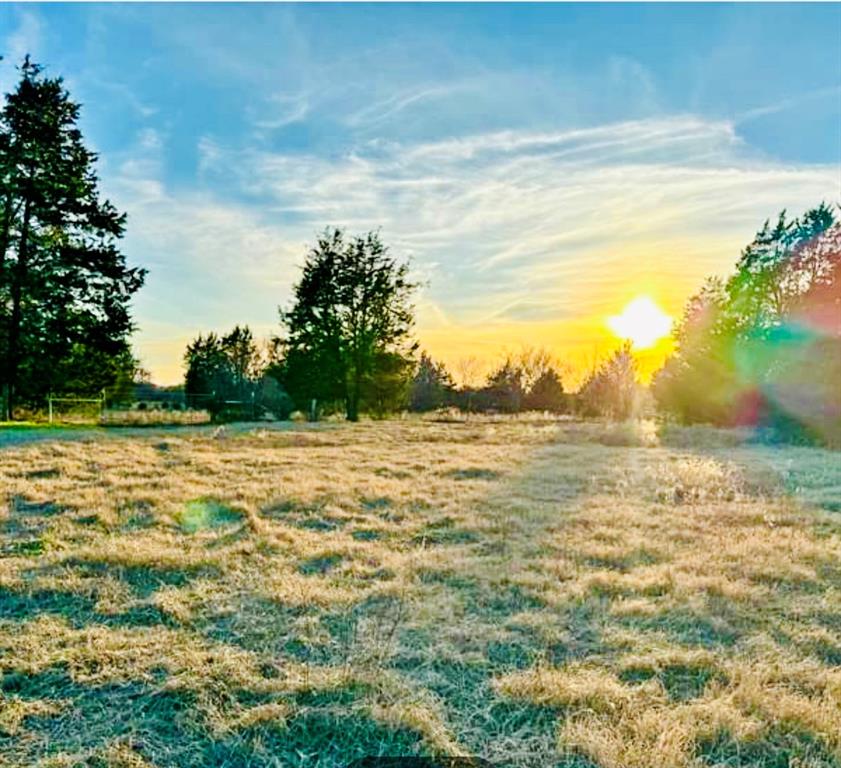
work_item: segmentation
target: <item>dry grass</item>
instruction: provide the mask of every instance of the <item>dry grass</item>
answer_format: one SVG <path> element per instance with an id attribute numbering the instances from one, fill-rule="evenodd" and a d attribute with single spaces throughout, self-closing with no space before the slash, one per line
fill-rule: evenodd
<path id="1" fill-rule="evenodd" d="M 99 417 L 99 424 L 103 426 L 139 427 L 177 425 L 188 425 L 209 424 L 211 420 L 210 412 L 203 410 L 129 410 L 122 410 L 110 409 L 103 412 Z"/>
<path id="2" fill-rule="evenodd" d="M 801 448 L 762 448 L 731 432 L 656 430 L 648 423 L 614 426 L 546 419 L 473 419 L 462 421 L 411 420 L 368 424 L 139 432 L 70 442 L 50 439 L 0 450 L 0 765 L 54 767 L 341 766 L 364 754 L 480 755 L 506 766 L 601 768 L 735 766 L 822 768 L 841 765 L 841 528 L 835 515 L 841 482 L 838 454 Z"/>

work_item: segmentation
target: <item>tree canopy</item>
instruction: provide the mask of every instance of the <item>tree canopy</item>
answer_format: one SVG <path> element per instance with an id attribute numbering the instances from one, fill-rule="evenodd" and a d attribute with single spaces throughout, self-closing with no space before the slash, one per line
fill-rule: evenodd
<path id="1" fill-rule="evenodd" d="M 626 342 L 585 379 L 578 396 L 585 415 L 598 415 L 607 416 L 616 420 L 625 420 L 633 414 L 639 390 L 637 362 L 634 357 L 631 342 Z"/>
<path id="2" fill-rule="evenodd" d="M 841 396 L 837 382 L 841 379 L 841 284 L 838 267 L 841 260 L 841 225 L 834 210 L 823 203 L 799 218 L 789 219 L 784 210 L 773 225 L 767 221 L 742 253 L 728 279 L 710 278 L 688 303 L 676 331 L 677 350 L 654 379 L 653 390 L 660 407 L 683 421 L 772 426 L 782 434 L 806 438 L 813 434 L 841 440 Z"/>
<path id="3" fill-rule="evenodd" d="M 0 115 L 0 384 L 6 417 L 10 419 L 17 401 L 39 401 L 49 390 L 86 392 L 112 385 L 136 366 L 126 341 L 131 330 L 130 299 L 143 284 L 146 271 L 128 266 L 117 245 L 124 232 L 126 217 L 100 195 L 95 167 L 97 156 L 86 148 L 78 124 L 80 106 L 71 100 L 61 78 L 47 77 L 40 66 L 26 58 L 20 68 L 20 78 L 15 90 L 6 95 Z"/>
<path id="4" fill-rule="evenodd" d="M 393 257 L 376 232 L 352 237 L 336 227 L 325 231 L 306 257 L 301 278 L 294 288 L 292 306 L 279 312 L 286 331 L 279 343 L 282 358 L 279 368 L 279 378 L 300 407 L 313 398 L 323 405 L 342 404 L 349 421 L 357 420 L 363 408 L 378 412 L 395 408 L 405 402 L 412 373 L 411 359 L 417 345 L 412 338 L 414 315 L 411 298 L 416 286 L 410 281 L 408 266 Z"/>
<path id="5" fill-rule="evenodd" d="M 422 352 L 420 357 L 412 383 L 409 406 L 411 410 L 420 412 L 429 411 L 439 408 L 446 404 L 451 397 L 454 389 L 454 384 L 450 375 L 443 364 L 432 359 L 426 352 Z"/>
<path id="6" fill-rule="evenodd" d="M 292 410 L 291 400 L 271 374 L 270 354 L 261 349 L 248 326 L 236 326 L 230 333 L 220 336 L 214 333 L 199 336 L 187 346 L 184 357 L 186 369 L 185 394 L 189 406 L 208 410 L 217 418 L 227 413 L 232 417 L 244 417 L 253 418 L 267 411 L 278 418 L 286 418 Z"/>

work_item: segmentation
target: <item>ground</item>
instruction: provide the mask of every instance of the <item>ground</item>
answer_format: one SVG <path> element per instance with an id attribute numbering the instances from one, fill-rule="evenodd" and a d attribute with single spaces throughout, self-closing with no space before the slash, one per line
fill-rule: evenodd
<path id="1" fill-rule="evenodd" d="M 822 768 L 841 765 L 841 468 L 839 454 L 812 448 L 760 446 L 743 433 L 657 427 L 647 422 L 617 426 L 537 419 L 455 422 L 411 421 L 159 431 L 18 433 L 0 440 L 0 765 L 57 767 L 341 766 L 364 754 L 480 755 L 503 767 L 668 768 L 675 766 L 743 766 Z"/>

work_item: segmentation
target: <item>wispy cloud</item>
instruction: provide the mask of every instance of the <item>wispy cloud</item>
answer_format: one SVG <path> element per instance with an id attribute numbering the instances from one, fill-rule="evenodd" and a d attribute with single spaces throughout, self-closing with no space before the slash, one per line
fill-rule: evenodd
<path id="1" fill-rule="evenodd" d="M 629 10 L 606 16 L 599 9 L 547 6 L 513 18 L 503 7 L 420 9 L 390 6 L 372 20 L 370 8 L 317 6 L 150 6 L 114 5 L 67 12 L 23 7 L 8 11 L 3 53 L 19 57 L 26 49 L 62 68 L 72 92 L 84 104 L 85 138 L 101 151 L 101 174 L 111 198 L 130 215 L 126 250 L 133 261 L 151 267 L 148 286 L 137 296 L 138 345 L 148 364 L 163 381 L 178 379 L 185 335 L 247 321 L 266 334 L 277 327 L 276 307 L 287 300 L 307 244 L 328 224 L 361 231 L 378 226 L 395 252 L 410 257 L 423 289 L 417 300 L 421 341 L 446 357 L 488 353 L 519 340 L 592 350 L 607 317 L 636 293 L 648 292 L 673 313 L 706 274 L 728 270 L 761 221 L 783 207 L 797 212 L 823 199 L 841 200 L 838 142 L 823 135 L 834 114 L 824 101 L 837 98 L 837 44 L 822 32 L 826 11 L 810 10 L 809 38 L 823 35 L 817 64 L 770 12 L 723 8 L 690 32 L 683 9 Z M 795 131 L 777 131 L 778 124 L 793 122 L 799 109 L 821 114 Z M 769 39 L 787 42 L 773 62 L 768 60 Z M 81 35 L 66 35 L 64 22 L 75 18 Z M 659 36 L 673 42 L 652 52 Z M 798 93 L 801 79 L 817 90 Z M 125 43 L 142 37 L 139 53 Z M 14 77 L 8 60 L 0 74 Z"/>
<path id="2" fill-rule="evenodd" d="M 390 96 L 351 113 L 344 120 L 345 124 L 352 127 L 371 127 L 399 115 L 410 107 L 445 97 L 449 97 L 472 88 L 469 82 L 459 82 L 450 84 L 421 86 L 403 90 Z"/>
<path id="3" fill-rule="evenodd" d="M 305 93 L 297 94 L 275 94 L 268 98 L 261 117 L 256 118 L 253 123 L 255 128 L 269 131 L 279 129 L 303 120 L 309 113 L 311 108 L 309 95 Z"/>
<path id="4" fill-rule="evenodd" d="M 743 124 L 763 117 L 798 108 L 809 102 L 825 99 L 834 99 L 836 104 L 841 96 L 841 85 L 815 89 L 767 104 L 746 110 L 737 115 L 735 120 L 736 124 Z"/>
<path id="5" fill-rule="evenodd" d="M 397 253 L 411 257 L 427 285 L 420 298 L 422 326 L 447 327 L 452 338 L 476 328 L 521 324 L 555 322 L 560 330 L 568 317 L 596 319 L 617 308 L 638 289 L 653 291 L 673 312 L 705 274 L 727 270 L 760 222 L 779 208 L 800 210 L 821 200 L 841 198 L 837 166 L 791 166 L 757 158 L 743 145 L 733 124 L 686 116 L 626 122 L 558 133 L 497 132 L 441 142 L 363 144 L 337 158 L 229 148 L 204 140 L 200 153 L 207 172 L 230 180 L 229 191 L 262 201 L 259 206 L 239 204 L 235 195 L 181 194 L 163 188 L 156 162 L 162 150 L 160 137 L 144 132 L 122 170 L 118 188 L 132 211 L 132 247 L 154 266 L 153 280 L 190 280 L 191 305 L 184 320 L 201 318 L 222 327 L 241 321 L 274 322 L 276 305 L 287 296 L 306 243 L 328 223 L 360 231 L 378 226 Z M 167 260 L 178 253 L 177 268 Z"/>

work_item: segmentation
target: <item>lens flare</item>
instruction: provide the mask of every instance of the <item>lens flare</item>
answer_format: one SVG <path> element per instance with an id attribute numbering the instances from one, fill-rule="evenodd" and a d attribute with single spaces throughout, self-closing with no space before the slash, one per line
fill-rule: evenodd
<path id="1" fill-rule="evenodd" d="M 669 335 L 672 325 L 672 318 L 664 312 L 660 308 L 652 299 L 646 296 L 640 296 L 631 301 L 619 315 L 607 317 L 607 325 L 617 337 L 631 341 L 635 348 L 644 349 L 652 346 L 661 339 Z"/>

